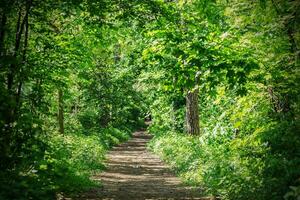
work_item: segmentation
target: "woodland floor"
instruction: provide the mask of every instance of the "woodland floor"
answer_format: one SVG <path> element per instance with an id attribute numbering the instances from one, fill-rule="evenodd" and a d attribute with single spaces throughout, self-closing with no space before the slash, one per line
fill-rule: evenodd
<path id="1" fill-rule="evenodd" d="M 162 199 L 197 199 L 206 200 L 211 198 L 202 196 L 201 188 L 196 188 L 188 187 L 181 183 L 180 179 L 171 172 L 168 166 L 163 163 L 158 157 L 147 150 L 146 145 L 152 137 L 144 131 L 139 131 L 134 133 L 132 139 L 127 142 L 113 148 L 107 156 L 107 169 L 102 173 L 96 175 L 92 178 L 101 181 L 102 185 L 101 187 L 92 189 L 76 198 L 81 200 L 85 199 L 94 200 L 98 199 L 117 200 L 136 200 L 151 199 L 155 200 Z"/>

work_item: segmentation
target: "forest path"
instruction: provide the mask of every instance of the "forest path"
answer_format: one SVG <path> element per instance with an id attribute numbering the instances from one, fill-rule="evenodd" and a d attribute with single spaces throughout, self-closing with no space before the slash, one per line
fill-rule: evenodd
<path id="1" fill-rule="evenodd" d="M 106 163 L 107 165 L 107 170 L 100 174 L 94 176 L 93 179 L 102 181 L 103 186 L 95 189 L 81 195 L 80 199 L 99 200 L 97 199 L 122 200 L 166 199 L 209 199 L 211 198 L 201 196 L 201 191 L 202 190 L 184 186 L 181 182 L 158 157 L 147 150 L 146 145 L 152 137 L 144 131 L 138 131 L 133 134 L 133 138 L 126 142 L 113 148 L 108 154 Z"/>

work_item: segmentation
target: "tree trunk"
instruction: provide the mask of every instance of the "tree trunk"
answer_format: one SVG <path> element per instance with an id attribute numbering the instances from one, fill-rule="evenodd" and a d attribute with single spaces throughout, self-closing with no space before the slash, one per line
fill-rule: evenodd
<path id="1" fill-rule="evenodd" d="M 64 112 L 63 108 L 64 110 L 63 105 L 63 91 L 60 89 L 59 88 L 58 95 L 58 118 L 59 128 L 59 132 L 62 134 L 64 134 Z"/>
<path id="2" fill-rule="evenodd" d="M 7 18 L 5 14 L 6 13 L 2 13 L 1 19 L 0 34 L 0 55 L 1 57 L 4 53 L 3 52 L 4 40 L 5 34 L 5 30 L 6 26 Z"/>
<path id="3" fill-rule="evenodd" d="M 200 133 L 199 118 L 198 97 L 199 89 L 196 89 L 192 91 L 188 91 L 186 98 L 186 128 L 188 133 L 194 135 L 199 135 Z"/>
<path id="4" fill-rule="evenodd" d="M 29 15 L 29 13 L 30 5 L 27 5 L 27 9 L 25 17 L 25 31 L 23 52 L 22 61 L 22 65 L 24 65 L 20 67 L 20 72 L 19 70 L 20 75 L 20 79 L 18 85 L 17 93 L 16 98 L 16 105 L 15 112 L 13 113 L 17 114 L 17 110 L 20 109 L 21 105 L 20 101 L 21 99 L 22 90 L 23 84 L 23 77 L 22 75 L 26 66 L 26 58 L 28 43 L 29 25 L 28 21 Z"/>

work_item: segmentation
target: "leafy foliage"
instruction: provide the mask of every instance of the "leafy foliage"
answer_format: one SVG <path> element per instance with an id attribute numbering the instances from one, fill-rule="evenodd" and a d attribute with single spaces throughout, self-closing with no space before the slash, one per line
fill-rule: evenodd
<path id="1" fill-rule="evenodd" d="M 254 94 L 253 95 L 240 98 L 237 102 L 233 102 L 228 106 L 228 96 L 223 96 L 222 100 L 214 99 L 208 100 L 213 103 L 203 102 L 205 110 L 201 111 L 204 129 L 201 136 L 197 137 L 171 131 L 167 132 L 158 124 L 154 124 L 150 129 L 151 132 L 155 133 L 155 137 L 150 146 L 152 150 L 160 155 L 166 162 L 170 164 L 186 183 L 194 185 L 201 185 L 208 194 L 219 196 L 224 199 L 281 199 L 288 190 L 291 180 L 295 180 L 299 175 L 297 168 L 300 160 L 296 157 L 299 153 L 297 147 L 299 144 L 299 135 L 293 134 L 298 130 L 297 124 L 291 124 L 285 121 L 277 122 L 267 116 L 271 106 L 269 102 Z M 218 111 L 214 108 L 221 105 L 226 109 Z M 219 95 L 215 98 L 222 98 Z"/>
<path id="2" fill-rule="evenodd" d="M 133 0 L 119 1 L 97 0 L 39 1 L 35 0 L 17 1 L 5 0 L 0 3 L 0 159 L 0 194 L 3 199 L 53 199 L 56 194 L 63 192 L 71 193 L 80 191 L 95 184 L 87 178 L 95 171 L 103 169 L 103 161 L 106 150 L 130 137 L 130 132 L 143 125 L 143 118 L 147 115 L 153 119 L 149 130 L 155 135 L 150 147 L 160 155 L 190 184 L 203 186 L 206 192 L 227 199 L 294 199 L 299 197 L 299 119 L 300 103 L 299 80 L 299 43 L 300 39 L 299 18 L 299 2 L 290 0 L 203 0 L 199 1 L 185 0 L 172 1 L 152 0 Z M 199 110 L 200 136 L 186 135 L 186 103 L 187 93 L 199 91 Z"/>
<path id="3" fill-rule="evenodd" d="M 181 23 L 173 28 L 168 22 L 165 29 L 161 30 L 161 23 L 150 32 L 154 45 L 144 52 L 145 58 L 151 68 L 147 69 L 141 77 L 141 84 L 151 84 L 156 85 L 155 90 L 150 86 L 144 88 L 145 94 L 150 97 L 152 103 L 151 110 L 154 119 L 150 131 L 156 136 L 150 146 L 153 151 L 157 153 L 168 162 L 187 183 L 204 187 L 207 193 L 226 199 L 282 199 L 286 193 L 285 198 L 297 198 L 297 182 L 299 175 L 299 150 L 295 147 L 299 146 L 299 109 L 298 62 L 299 56 L 297 52 L 299 45 L 296 34 L 299 30 L 294 24 L 299 25 L 299 15 L 296 9 L 300 7 L 297 2 L 271 1 L 261 1 L 252 2 L 246 1 L 215 1 L 206 7 L 208 15 L 204 12 L 199 13 L 197 2 L 187 1 L 183 9 L 175 2 L 175 7 L 180 13 Z M 200 90 L 199 99 L 201 135 L 194 137 L 183 134 L 185 130 L 184 94 L 186 90 L 197 86 Z M 158 68 L 161 75 L 153 76 Z M 198 86 L 194 83 L 198 73 Z M 289 17 L 298 20 L 285 21 Z M 192 17 L 192 22 L 184 22 Z M 146 83 L 144 76 L 150 77 Z M 292 22 L 293 28 L 289 27 Z"/>
<path id="4" fill-rule="evenodd" d="M 108 25 L 110 20 L 108 13 L 101 15 L 96 14 L 105 10 L 110 11 L 107 7 L 108 1 L 45 1 L 41 2 L 28 0 L 29 1 L 7 1 L 1 2 L 0 53 L 1 57 L 0 64 L 1 68 L 0 77 L 1 104 L 0 125 L 1 133 L 0 140 L 1 162 L 0 199 L 54 199 L 56 194 L 61 192 L 68 193 L 78 192 L 88 187 L 95 185 L 89 178 L 95 171 L 103 169 L 104 153 L 113 146 L 128 139 L 131 131 L 141 126 L 143 109 L 140 97 L 133 87 L 135 71 L 128 68 L 123 71 L 122 66 L 129 61 L 122 57 L 126 52 L 121 47 L 126 45 L 120 43 L 125 41 L 117 37 L 117 32 Z M 108 21 L 104 23 L 90 23 L 100 19 Z M 111 6 L 118 6 L 115 1 Z"/>

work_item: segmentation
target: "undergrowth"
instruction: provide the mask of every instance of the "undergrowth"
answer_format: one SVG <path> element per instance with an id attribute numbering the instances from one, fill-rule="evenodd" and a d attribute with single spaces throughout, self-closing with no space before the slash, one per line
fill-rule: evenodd
<path id="1" fill-rule="evenodd" d="M 213 99 L 209 101 L 202 100 L 201 105 L 201 134 L 198 136 L 192 136 L 180 131 L 165 127 L 171 127 L 165 118 L 155 118 L 152 125 L 148 130 L 155 136 L 148 147 L 157 154 L 170 165 L 183 181 L 190 185 L 199 186 L 203 187 L 206 194 L 221 197 L 221 199 L 236 200 L 278 200 L 283 199 L 290 200 L 299 199 L 300 155 L 299 148 L 300 144 L 299 129 L 299 123 L 295 120 L 289 117 L 279 119 L 274 116 L 270 116 L 270 108 L 268 102 L 255 93 L 250 96 L 237 99 L 230 102 L 230 97 L 222 96 L 217 101 Z"/>
<path id="2" fill-rule="evenodd" d="M 128 139 L 130 136 L 130 131 L 125 131 L 110 127 L 110 128 L 94 130 L 87 135 L 79 134 L 69 134 L 63 135 L 56 133 L 52 135 L 44 136 L 47 138 L 40 138 L 36 139 L 36 143 L 28 147 L 26 155 L 35 155 L 27 160 L 33 163 L 28 164 L 24 163 L 13 170 L 0 172 L 0 178 L 1 182 L 0 189 L 0 195 L 1 199 L 56 199 L 55 195 L 62 192 L 67 194 L 71 194 L 84 191 L 85 189 L 101 184 L 98 182 L 93 181 L 89 178 L 92 174 L 104 168 L 103 162 L 105 153 L 110 147 Z"/>

